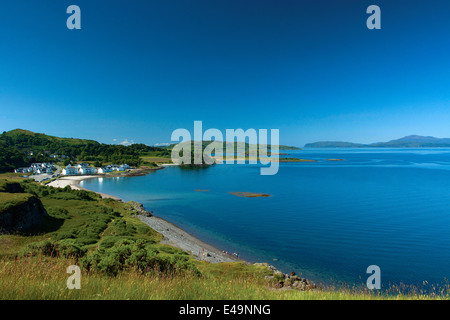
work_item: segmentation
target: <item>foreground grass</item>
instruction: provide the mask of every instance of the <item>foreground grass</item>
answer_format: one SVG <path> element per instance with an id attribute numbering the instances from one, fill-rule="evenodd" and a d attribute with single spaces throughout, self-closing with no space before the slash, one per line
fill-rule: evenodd
<path id="1" fill-rule="evenodd" d="M 448 299 L 448 296 L 437 295 L 411 294 L 397 294 L 385 295 L 352 289 L 313 291 L 276 290 L 269 287 L 257 273 L 253 274 L 241 273 L 243 266 L 235 263 L 214 266 L 216 270 L 209 271 L 205 264 L 204 272 L 201 277 L 183 275 L 146 275 L 133 271 L 121 273 L 116 278 L 92 272 L 81 274 L 81 290 L 68 290 L 66 284 L 69 275 L 65 272 L 69 265 L 76 264 L 73 260 L 49 258 L 40 256 L 0 261 L 0 300 L 18 299 L 25 300 L 33 299 L 42 300 L 69 300 L 73 299 L 94 300 L 226 300 L 234 299 L 241 300 L 360 300 L 397 299 Z M 222 277 L 218 276 L 217 272 L 227 274 Z"/>

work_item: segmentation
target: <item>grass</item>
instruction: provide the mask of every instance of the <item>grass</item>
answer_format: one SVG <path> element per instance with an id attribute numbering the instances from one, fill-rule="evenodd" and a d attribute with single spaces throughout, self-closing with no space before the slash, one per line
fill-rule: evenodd
<path id="1" fill-rule="evenodd" d="M 2 193 L 4 192 L 0 193 L 0 214 L 5 211 L 11 208 L 16 206 L 27 202 L 32 195 L 31 194 L 23 193 Z"/>
<path id="2" fill-rule="evenodd" d="M 400 294 L 394 295 L 386 295 L 350 289 L 321 291 L 312 291 L 274 290 L 267 285 L 255 270 L 251 271 L 242 265 L 224 264 L 225 265 L 204 266 L 202 277 L 183 275 L 172 276 L 162 275 L 147 275 L 134 271 L 122 273 L 115 277 L 110 277 L 96 272 L 81 272 L 81 290 L 70 290 L 65 286 L 69 276 L 66 272 L 67 267 L 76 263 L 76 261 L 67 259 L 58 259 L 39 256 L 35 257 L 0 261 L 0 300 L 17 299 L 34 299 L 69 300 L 73 299 L 96 300 L 146 300 L 150 299 L 159 300 L 304 300 L 370 300 L 389 299 L 396 300 L 419 299 L 447 299 L 449 296 L 425 295 L 419 293 L 407 295 Z"/>
<path id="3" fill-rule="evenodd" d="M 143 163 L 148 163 L 165 164 L 172 163 L 172 161 L 170 157 L 166 157 L 150 156 L 141 156 Z"/>

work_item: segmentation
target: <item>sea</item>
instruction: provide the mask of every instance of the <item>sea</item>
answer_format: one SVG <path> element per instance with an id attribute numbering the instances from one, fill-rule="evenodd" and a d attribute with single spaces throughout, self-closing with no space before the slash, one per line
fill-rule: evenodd
<path id="1" fill-rule="evenodd" d="M 370 275 L 367 268 L 374 265 L 380 268 L 382 286 L 446 284 L 450 274 L 450 148 L 393 149 L 382 148 L 312 149 L 285 151 L 281 157 L 293 157 L 317 161 L 313 162 L 281 162 L 278 174 L 270 176 L 259 175 L 261 165 L 241 164 L 217 164 L 206 168 L 188 169 L 175 166 L 153 172 L 145 176 L 90 179 L 82 182 L 81 187 L 141 203 L 155 215 L 175 224 L 202 240 L 230 253 L 238 253 L 240 258 L 253 262 L 266 262 L 287 273 L 294 272 L 317 283 L 327 285 L 364 285 Z M 270 197 L 238 197 L 235 192 L 247 192 L 270 195 Z"/>

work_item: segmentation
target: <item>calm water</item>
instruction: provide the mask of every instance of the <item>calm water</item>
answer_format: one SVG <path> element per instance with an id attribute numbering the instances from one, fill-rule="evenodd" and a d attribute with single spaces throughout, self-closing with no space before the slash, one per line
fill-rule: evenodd
<path id="1" fill-rule="evenodd" d="M 289 156 L 320 160 L 315 163 L 281 163 L 279 173 L 274 176 L 260 176 L 258 165 L 216 165 L 206 169 L 190 170 L 170 167 L 142 177 L 93 179 L 82 182 L 84 187 L 142 203 L 156 215 L 176 224 L 202 239 L 215 245 L 221 249 L 239 253 L 242 258 L 257 262 L 268 262 L 286 272 L 294 271 L 316 281 L 342 280 L 351 283 L 365 282 L 368 276 L 365 272 L 368 266 L 375 264 L 381 268 L 383 284 L 396 283 L 418 284 L 425 280 L 429 282 L 442 282 L 450 276 L 450 149 L 309 149 L 291 152 Z M 232 190 L 272 194 L 270 198 L 242 198 L 232 195 Z M 343 158 L 342 162 L 324 161 L 330 158 Z M 203 189 L 209 192 L 200 192 L 195 189 Z"/>

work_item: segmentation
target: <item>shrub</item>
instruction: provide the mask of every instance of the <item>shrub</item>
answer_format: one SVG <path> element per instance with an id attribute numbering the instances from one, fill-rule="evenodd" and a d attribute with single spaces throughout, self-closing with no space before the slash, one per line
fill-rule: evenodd
<path id="1" fill-rule="evenodd" d="M 184 271 L 197 275 L 201 274 L 187 256 L 176 255 L 169 257 L 162 257 L 158 255 L 158 251 L 153 247 L 148 245 L 144 240 L 120 240 L 111 247 L 103 250 L 98 250 L 84 257 L 81 261 L 82 265 L 87 269 L 97 271 L 111 276 L 115 276 L 120 272 L 127 270 L 136 270 L 144 273 L 151 272 L 159 272 L 171 275 Z"/>
<path id="2" fill-rule="evenodd" d="M 136 234 L 136 229 L 131 223 L 127 223 L 125 219 L 115 219 L 110 225 L 111 230 L 110 230 L 112 235 L 113 234 L 117 236 L 132 236 Z"/>
<path id="3" fill-rule="evenodd" d="M 40 242 L 29 244 L 25 250 L 24 254 L 33 256 L 40 255 L 55 257 L 59 255 L 58 254 L 56 246 L 56 242 L 52 242 L 48 240 L 45 240 Z"/>
<path id="4" fill-rule="evenodd" d="M 29 255 L 34 256 L 41 255 L 53 257 L 79 258 L 85 255 L 86 251 L 77 240 L 72 239 L 63 240 L 54 242 L 46 240 L 28 245 L 28 246 L 23 253 L 23 255 Z"/>
<path id="5" fill-rule="evenodd" d="M 62 231 L 57 233 L 56 236 L 55 236 L 57 240 L 69 239 L 73 239 L 77 238 L 77 233 L 76 229 L 72 229 L 70 230 Z"/>
<path id="6" fill-rule="evenodd" d="M 58 207 L 54 206 L 56 207 L 51 207 L 47 208 L 47 213 L 51 216 L 55 218 L 61 219 L 65 219 L 69 218 L 68 211 L 64 208 Z"/>
<path id="7" fill-rule="evenodd" d="M 153 234 L 153 230 L 149 227 L 148 226 L 139 224 L 139 225 L 136 226 L 136 230 L 139 234 L 144 235 L 149 235 Z"/>
<path id="8" fill-rule="evenodd" d="M 136 240 L 132 237 L 122 236 L 105 236 L 99 245 L 99 249 L 102 250 L 110 248 L 120 241 L 125 240 L 132 240 L 130 241 Z"/>
<path id="9" fill-rule="evenodd" d="M 65 239 L 67 240 L 62 240 L 58 242 L 57 241 L 58 251 L 59 255 L 68 258 L 80 258 L 84 256 L 87 251 L 84 247 L 83 249 L 81 242 L 80 244 L 77 240 L 69 239 Z"/>

